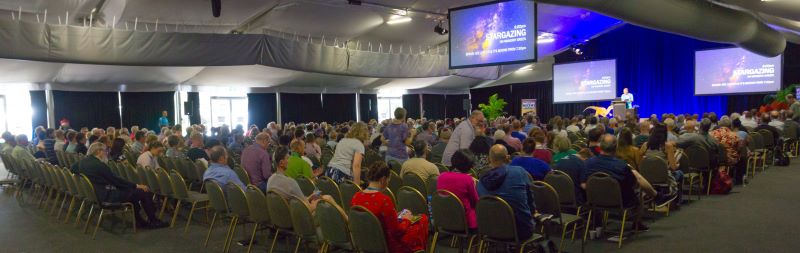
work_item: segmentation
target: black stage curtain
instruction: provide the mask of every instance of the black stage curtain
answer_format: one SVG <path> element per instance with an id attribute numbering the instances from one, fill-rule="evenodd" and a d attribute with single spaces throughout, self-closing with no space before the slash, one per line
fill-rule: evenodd
<path id="1" fill-rule="evenodd" d="M 507 103 L 511 104 L 511 85 L 502 85 L 500 86 L 496 86 L 484 88 L 470 90 L 471 98 L 471 105 L 473 109 L 478 110 L 480 109 L 478 105 L 482 103 L 484 104 L 488 103 L 489 97 L 494 94 L 498 94 L 499 98 L 504 99 Z M 510 108 L 508 104 L 506 108 Z"/>
<path id="2" fill-rule="evenodd" d="M 275 93 L 247 93 L 248 101 L 248 112 L 249 126 L 254 124 L 260 128 L 265 128 L 269 122 L 277 122 L 277 99 Z"/>
<path id="3" fill-rule="evenodd" d="M 120 127 L 119 101 L 118 92 L 83 92 L 61 91 L 53 91 L 53 99 L 55 119 L 59 121 L 65 118 L 70 121 L 70 126 L 74 129 L 79 129 L 83 127 L 91 128 L 96 127 L 100 127 L 104 128 L 109 126 Z"/>
<path id="4" fill-rule="evenodd" d="M 162 111 L 167 111 L 170 126 L 174 125 L 175 114 L 174 103 L 175 91 L 169 92 L 121 92 L 122 117 L 122 121 L 126 127 L 137 125 L 141 128 L 145 128 L 160 133 L 159 119 L 162 115 Z"/>
<path id="5" fill-rule="evenodd" d="M 469 94 L 462 94 L 460 95 L 446 95 L 445 100 L 445 107 L 446 112 L 445 117 L 448 118 L 465 117 L 469 115 L 469 109 L 464 109 L 463 104 L 464 100 L 469 98 Z"/>
<path id="6" fill-rule="evenodd" d="M 323 113 L 322 110 L 321 94 L 307 94 L 285 93 L 280 93 L 281 115 L 281 120 L 283 123 L 292 122 L 298 123 L 313 122 L 318 122 Z"/>
<path id="7" fill-rule="evenodd" d="M 421 111 L 420 104 L 420 94 L 406 94 L 402 96 L 403 109 L 406 109 L 408 118 L 419 119 Z M 394 118 L 394 107 L 392 110 L 392 118 Z"/>
<path id="8" fill-rule="evenodd" d="M 356 99 L 355 94 L 322 94 L 322 103 L 323 113 L 320 114 L 321 118 L 317 119 L 327 122 L 338 122 L 336 123 L 346 122 L 351 120 L 356 121 Z"/>
<path id="9" fill-rule="evenodd" d="M 359 94 L 359 111 L 362 122 L 368 122 L 373 119 L 378 120 L 377 99 L 377 94 Z"/>
<path id="10" fill-rule="evenodd" d="M 200 107 L 199 92 L 187 92 L 188 95 L 187 100 L 192 105 L 189 118 L 192 125 L 199 124 L 201 123 Z"/>
<path id="11" fill-rule="evenodd" d="M 422 100 L 424 115 L 427 119 L 435 120 L 444 119 L 446 112 L 445 95 L 433 94 L 422 94 Z"/>
<path id="12" fill-rule="evenodd" d="M 31 107 L 33 112 L 32 119 L 32 129 L 34 129 L 38 126 L 43 126 L 47 127 L 48 125 L 47 109 L 46 98 L 46 91 L 43 90 L 39 91 L 30 91 Z"/>

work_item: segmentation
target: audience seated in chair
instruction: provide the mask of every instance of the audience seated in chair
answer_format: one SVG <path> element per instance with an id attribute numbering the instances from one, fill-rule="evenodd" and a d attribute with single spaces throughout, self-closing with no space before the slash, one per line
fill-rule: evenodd
<path id="1" fill-rule="evenodd" d="M 214 146 L 209 151 L 209 156 L 211 160 L 209 165 L 203 176 L 203 181 L 209 180 L 213 180 L 220 185 L 227 185 L 228 183 L 232 183 L 243 189 L 247 186 L 243 183 L 239 178 L 235 171 L 227 165 L 228 163 L 228 152 L 223 146 Z"/>
<path id="2" fill-rule="evenodd" d="M 137 165 L 147 168 L 152 169 L 156 169 L 161 168 L 157 161 L 157 157 L 158 157 L 162 154 L 164 149 L 162 144 L 159 142 L 152 142 L 147 145 L 147 149 L 145 152 L 141 153 L 137 160 Z"/>
<path id="3" fill-rule="evenodd" d="M 543 180 L 545 176 L 551 169 L 549 164 L 542 160 L 538 158 L 534 157 L 535 148 L 537 143 L 532 139 L 528 137 L 523 144 L 523 154 L 515 158 L 511 161 L 510 165 L 515 166 L 521 167 L 530 175 L 533 180 Z"/>
<path id="4" fill-rule="evenodd" d="M 533 235 L 534 225 L 532 219 L 532 215 L 535 209 L 534 198 L 530 190 L 531 182 L 527 172 L 522 168 L 508 164 L 510 158 L 508 152 L 504 146 L 500 145 L 493 145 L 489 154 L 489 162 L 490 170 L 480 178 L 477 186 L 477 190 L 480 196 L 491 195 L 499 197 L 507 202 L 511 206 L 514 211 L 518 238 L 529 238 Z"/>
<path id="5" fill-rule="evenodd" d="M 398 214 L 391 198 L 382 192 L 388 187 L 390 176 L 390 169 L 386 163 L 380 161 L 371 165 L 365 177 L 369 183 L 366 189 L 355 194 L 351 202 L 351 206 L 361 206 L 366 208 L 378 218 L 384 231 L 385 236 L 389 252 L 396 253 L 414 252 L 426 249 L 428 238 L 429 222 L 427 214 L 414 214 L 406 210 L 400 214 L 400 219 L 398 219 Z"/>
<path id="6" fill-rule="evenodd" d="M 475 209 L 478 199 L 478 195 L 474 179 L 469 173 L 474 167 L 474 162 L 475 158 L 471 151 L 467 149 L 463 149 L 457 151 L 453 156 L 451 161 L 453 170 L 451 171 L 442 173 L 437 179 L 437 190 L 448 190 L 457 196 L 461 201 L 464 207 L 465 215 L 468 225 L 470 229 L 477 229 L 477 225 Z"/>
<path id="7" fill-rule="evenodd" d="M 403 163 L 399 174 L 401 177 L 407 173 L 413 173 L 419 176 L 423 181 L 427 182 L 427 179 L 433 176 L 437 176 L 440 174 L 438 169 L 436 165 L 424 159 L 429 152 L 429 149 L 426 141 L 422 140 L 417 140 L 413 142 L 415 157 L 407 160 Z"/>
<path id="8" fill-rule="evenodd" d="M 308 196 L 305 196 L 296 180 L 286 175 L 290 158 L 289 155 L 289 150 L 284 147 L 279 147 L 275 154 L 277 169 L 275 173 L 268 179 L 266 186 L 268 191 L 273 190 L 277 192 L 286 198 L 294 197 L 299 200 L 305 201 L 309 206 L 310 210 L 313 212 L 316 208 L 317 203 L 324 198 L 333 201 L 330 195 L 320 195 L 315 192 Z"/>

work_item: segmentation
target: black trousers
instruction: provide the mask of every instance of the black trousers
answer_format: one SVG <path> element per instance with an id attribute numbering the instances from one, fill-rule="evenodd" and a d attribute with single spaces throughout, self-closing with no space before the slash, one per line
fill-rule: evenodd
<path id="1" fill-rule="evenodd" d="M 137 222 L 141 222 L 145 221 L 140 217 L 140 210 L 144 210 L 146 216 L 148 221 L 152 222 L 157 220 L 156 211 L 155 205 L 152 200 L 153 194 L 148 192 L 143 191 L 139 189 L 135 189 L 131 191 L 127 201 L 133 203 L 135 215 Z"/>

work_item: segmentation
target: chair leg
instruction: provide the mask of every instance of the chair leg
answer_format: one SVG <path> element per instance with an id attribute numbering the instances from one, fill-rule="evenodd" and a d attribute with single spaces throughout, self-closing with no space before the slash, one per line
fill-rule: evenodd
<path id="1" fill-rule="evenodd" d="M 590 210 L 587 217 L 588 217 L 586 222 L 585 225 L 585 232 L 583 237 L 583 241 L 585 242 L 587 237 L 593 212 L 594 211 L 590 209 Z"/>
<path id="2" fill-rule="evenodd" d="M 197 202 L 193 202 L 192 205 L 189 215 L 187 219 L 187 222 L 185 228 L 184 233 L 188 232 L 188 229 L 190 224 L 192 220 L 193 213 L 195 210 Z"/>
<path id="3" fill-rule="evenodd" d="M 619 236 L 618 249 L 621 248 L 622 242 L 623 244 L 623 239 L 625 224 L 627 217 L 628 211 L 626 210 L 624 211 L 623 212 L 623 217 L 621 223 L 620 235 Z"/>
<path id="4" fill-rule="evenodd" d="M 299 250 L 300 245 L 302 241 L 302 237 L 298 236 L 298 238 L 294 252 L 295 253 L 297 253 Z"/>
<path id="5" fill-rule="evenodd" d="M 710 195 L 710 191 L 711 183 L 713 176 L 714 170 L 710 170 L 709 172 L 707 188 L 707 195 Z"/>
<path id="6" fill-rule="evenodd" d="M 206 239 L 205 239 L 204 243 L 204 247 L 207 247 L 208 242 L 212 231 L 216 220 L 217 218 L 217 213 L 215 212 L 211 221 L 209 229 L 207 233 Z"/>
<path id="7" fill-rule="evenodd" d="M 93 233 L 92 236 L 92 240 L 94 240 L 98 229 L 102 221 L 104 214 L 105 209 L 102 209 L 102 207 L 99 215 L 98 220 Z"/>
<path id="8" fill-rule="evenodd" d="M 232 244 L 233 237 L 235 233 L 235 229 L 238 223 L 238 217 L 234 216 L 231 220 L 228 230 L 228 233 L 226 233 L 225 241 L 224 245 L 223 252 L 228 252 L 229 250 L 230 244 Z"/>
<path id="9" fill-rule="evenodd" d="M 76 226 L 80 224 L 81 216 L 83 213 L 85 207 L 86 201 L 87 200 L 83 200 L 80 206 L 76 217 L 75 224 Z M 68 223 L 68 218 L 67 221 Z"/>
<path id="10" fill-rule="evenodd" d="M 172 219 L 170 223 L 170 228 L 173 228 L 177 218 L 180 208 L 181 200 L 177 200 L 177 202 L 175 206 L 175 210 L 173 210 L 173 215 Z"/>
<path id="11" fill-rule="evenodd" d="M 168 197 L 164 196 L 162 203 L 162 207 L 161 209 L 158 217 L 160 221 L 162 219 L 167 205 L 168 199 Z"/>
<path id="12" fill-rule="evenodd" d="M 64 206 L 66 205 L 67 201 L 66 201 L 69 196 L 65 195 L 61 203 L 61 204 L 57 210 L 57 215 L 56 219 L 57 221 L 60 220 L 61 214 L 62 216 Z"/>
<path id="13" fill-rule="evenodd" d="M 268 252 L 272 253 L 274 249 L 275 244 L 280 231 L 281 230 L 277 230 L 276 229 L 275 234 L 273 238 L 272 243 L 270 247 L 270 251 Z"/>
<path id="14" fill-rule="evenodd" d="M 469 241 L 468 244 L 467 249 L 467 253 L 470 253 L 471 251 L 474 240 L 477 237 L 474 235 L 472 236 L 471 236 Z"/>
<path id="15" fill-rule="evenodd" d="M 93 212 L 94 206 L 93 204 L 92 207 L 91 207 L 88 215 L 87 220 L 85 224 L 83 234 L 87 233 L 89 224 L 91 220 Z"/>
<path id="16" fill-rule="evenodd" d="M 130 213 L 132 221 L 133 233 L 135 234 L 137 232 L 136 217 L 137 214 L 134 209 L 132 205 L 129 210 L 130 210 Z"/>
<path id="17" fill-rule="evenodd" d="M 253 231 L 250 239 L 248 245 L 247 253 L 250 253 L 252 248 L 253 243 L 257 230 L 259 226 L 259 223 L 255 223 Z"/>
<path id="18" fill-rule="evenodd" d="M 562 234 L 559 246 L 559 251 L 557 252 L 561 252 L 563 247 L 563 244 L 564 242 L 567 229 L 567 227 L 569 226 L 565 225 L 563 226 L 562 227 Z"/>
<path id="19" fill-rule="evenodd" d="M 75 205 L 76 201 L 76 197 L 73 196 L 68 207 L 67 214 L 66 214 L 64 223 L 66 224 L 68 221 L 71 215 Z"/>

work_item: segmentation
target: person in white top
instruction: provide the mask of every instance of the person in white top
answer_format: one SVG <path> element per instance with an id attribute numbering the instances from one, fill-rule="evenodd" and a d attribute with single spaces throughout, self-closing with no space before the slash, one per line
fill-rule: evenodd
<path id="1" fill-rule="evenodd" d="M 148 150 L 144 152 L 138 157 L 137 161 L 137 165 L 138 165 L 152 169 L 156 169 L 160 167 L 157 161 L 157 157 L 161 155 L 164 150 L 164 146 L 159 142 L 153 142 L 148 144 Z"/>
<path id="2" fill-rule="evenodd" d="M 743 117 L 741 118 L 740 119 L 742 126 L 747 127 L 745 128 L 751 129 L 756 128 L 758 125 L 754 117 L 750 111 L 746 111 L 743 113 Z"/>

